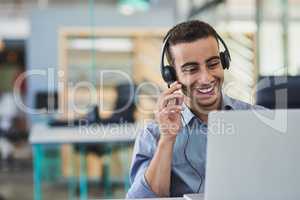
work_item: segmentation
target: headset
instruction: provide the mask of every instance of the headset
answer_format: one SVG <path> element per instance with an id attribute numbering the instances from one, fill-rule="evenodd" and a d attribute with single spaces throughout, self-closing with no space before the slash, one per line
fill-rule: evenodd
<path id="1" fill-rule="evenodd" d="M 164 59 L 168 45 L 169 37 L 170 39 L 171 32 L 169 32 L 166 36 L 162 46 L 161 55 L 161 60 L 160 64 L 161 74 L 163 79 L 168 85 L 169 88 L 171 84 L 177 80 L 176 72 L 174 67 L 170 65 L 165 65 L 164 60 Z M 219 55 L 223 69 L 229 69 L 231 58 L 229 50 L 226 44 L 219 34 L 216 32 L 215 36 L 222 44 L 225 50 L 219 53 Z"/>
<path id="2" fill-rule="evenodd" d="M 165 39 L 162 46 L 161 55 L 161 60 L 160 67 L 161 73 L 163 80 L 167 83 L 169 88 L 171 84 L 177 80 L 176 72 L 174 67 L 170 65 L 165 65 L 164 63 L 164 59 L 165 55 L 168 45 L 168 41 L 170 37 L 171 33 L 170 31 L 165 37 Z M 219 55 L 220 59 L 223 69 L 229 69 L 230 65 L 231 58 L 229 50 L 224 41 L 221 37 L 216 31 L 215 37 L 221 42 L 225 50 L 220 52 Z M 196 193 L 200 192 L 202 184 L 203 184 L 204 176 L 198 173 L 197 169 L 192 164 L 190 160 L 188 159 L 186 151 L 189 141 L 190 137 L 189 136 L 191 132 L 190 128 L 186 122 L 181 112 L 181 117 L 184 123 L 187 127 L 188 129 L 187 140 L 184 146 L 184 155 L 186 160 L 189 165 L 193 170 L 199 177 L 200 179 L 200 183 Z"/>

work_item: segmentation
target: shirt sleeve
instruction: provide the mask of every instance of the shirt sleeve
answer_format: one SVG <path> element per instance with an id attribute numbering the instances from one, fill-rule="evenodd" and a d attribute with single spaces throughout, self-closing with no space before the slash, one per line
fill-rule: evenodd
<path id="1" fill-rule="evenodd" d="M 158 197 L 151 189 L 145 178 L 145 174 L 147 167 L 148 167 L 156 149 L 157 141 L 158 130 L 154 128 L 154 124 L 150 124 L 138 135 L 135 143 L 130 171 L 130 178 L 131 186 L 126 196 L 127 199 L 142 198 L 153 198 Z"/>

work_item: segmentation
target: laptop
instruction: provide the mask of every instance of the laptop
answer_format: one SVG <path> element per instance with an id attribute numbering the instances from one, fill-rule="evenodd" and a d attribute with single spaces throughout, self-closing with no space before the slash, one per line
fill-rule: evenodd
<path id="1" fill-rule="evenodd" d="M 224 111 L 214 112 L 209 115 L 206 172 L 205 192 L 204 197 L 205 200 L 300 200 L 300 110 L 267 110 L 259 111 L 249 110 L 247 111 Z"/>

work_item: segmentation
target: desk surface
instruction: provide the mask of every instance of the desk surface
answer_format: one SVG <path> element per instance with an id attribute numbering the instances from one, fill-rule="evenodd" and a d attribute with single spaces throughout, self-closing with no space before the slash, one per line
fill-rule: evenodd
<path id="1" fill-rule="evenodd" d="M 184 197 L 174 198 L 150 198 L 144 199 L 142 198 L 138 199 L 134 199 L 137 200 L 204 200 L 204 194 L 202 193 L 200 194 L 185 194 Z M 109 199 L 112 200 L 122 200 L 120 199 Z"/>
<path id="2" fill-rule="evenodd" d="M 138 124 L 133 124 L 127 123 L 129 124 L 125 124 L 119 125 L 121 124 L 101 125 L 88 126 L 74 127 L 50 127 L 45 124 L 34 124 L 30 133 L 30 137 L 29 140 L 31 144 L 36 144 L 67 143 L 94 143 L 117 142 L 133 142 L 140 131 L 143 127 Z"/>
<path id="3" fill-rule="evenodd" d="M 177 198 L 147 198 L 133 199 L 131 200 L 187 200 L 187 199 L 183 197 L 179 197 Z M 103 199 L 106 200 L 125 200 L 123 199 Z"/>

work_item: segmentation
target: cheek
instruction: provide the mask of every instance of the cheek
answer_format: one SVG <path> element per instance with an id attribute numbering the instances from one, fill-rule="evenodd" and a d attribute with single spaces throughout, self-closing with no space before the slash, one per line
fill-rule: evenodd
<path id="1" fill-rule="evenodd" d="M 187 75 L 183 73 L 184 72 L 178 70 L 178 68 L 176 68 L 176 73 L 177 79 L 181 84 L 189 86 L 187 85 L 189 85 L 193 82 L 193 78 L 194 79 L 192 75 Z"/>
<path id="2" fill-rule="evenodd" d="M 189 87 L 194 86 L 192 85 L 196 84 L 197 80 L 197 77 L 196 76 L 188 75 L 189 76 L 185 75 L 187 76 L 181 76 L 179 81 L 186 86 Z"/>
<path id="3" fill-rule="evenodd" d="M 218 71 L 213 71 L 211 74 L 214 78 L 220 81 L 220 83 L 223 83 L 224 77 L 224 71 L 222 70 L 216 70 Z"/>

